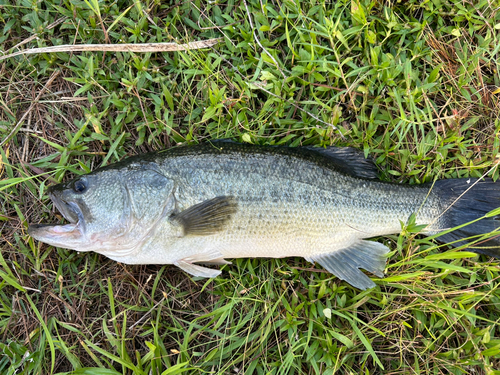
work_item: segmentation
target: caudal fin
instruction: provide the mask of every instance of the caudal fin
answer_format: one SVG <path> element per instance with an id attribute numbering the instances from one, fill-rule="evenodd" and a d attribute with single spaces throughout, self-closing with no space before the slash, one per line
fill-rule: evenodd
<path id="1" fill-rule="evenodd" d="M 434 191 L 439 195 L 447 210 L 439 221 L 440 228 L 452 228 L 479 219 L 489 212 L 500 207 L 500 181 L 494 182 L 490 179 L 480 180 L 471 178 L 469 179 L 454 179 L 437 181 L 434 186 Z M 500 215 L 495 216 L 488 217 L 438 237 L 439 240 L 446 243 L 450 242 L 459 241 L 451 245 L 459 247 L 477 238 L 478 235 L 486 234 L 500 229 Z M 490 237 L 475 244 L 468 248 L 468 250 L 494 257 L 500 258 L 500 231 Z M 460 241 L 473 236 L 477 236 L 473 239 Z"/>

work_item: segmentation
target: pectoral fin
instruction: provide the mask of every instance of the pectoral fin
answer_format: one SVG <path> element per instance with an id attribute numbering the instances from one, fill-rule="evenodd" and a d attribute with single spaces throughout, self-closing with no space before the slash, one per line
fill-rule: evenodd
<path id="1" fill-rule="evenodd" d="M 231 262 L 226 261 L 221 253 L 217 251 L 208 251 L 178 260 L 174 264 L 186 272 L 194 276 L 205 277 L 213 278 L 219 275 L 222 271 L 205 267 L 192 263 L 199 262 L 209 264 L 216 264 L 220 265 L 227 264 L 231 264 Z"/>
<path id="2" fill-rule="evenodd" d="M 383 244 L 376 242 L 363 240 L 356 243 L 349 247 L 329 253 L 315 255 L 306 259 L 312 262 L 317 262 L 330 272 L 342 280 L 346 281 L 353 286 L 363 290 L 374 287 L 376 284 L 359 269 L 362 268 L 382 278 L 384 276 L 384 272 L 386 261 L 386 254 L 391 250 Z"/>
<path id="3" fill-rule="evenodd" d="M 170 220 L 174 221 L 180 224 L 183 228 L 184 235 L 209 235 L 217 232 L 223 229 L 225 225 L 230 219 L 237 209 L 237 205 L 236 201 L 233 197 L 221 196 L 200 203 L 192 206 L 185 210 L 171 216 Z"/>

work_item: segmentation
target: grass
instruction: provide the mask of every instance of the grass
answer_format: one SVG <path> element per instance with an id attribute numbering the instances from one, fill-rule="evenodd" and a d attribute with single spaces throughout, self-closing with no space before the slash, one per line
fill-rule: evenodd
<path id="1" fill-rule="evenodd" d="M 368 1 L 293 1 L 219 0 L 211 2 L 13 0 L 0 2 L 1 50 L 5 52 L 63 44 L 185 42 L 221 37 L 224 41 L 212 48 L 170 53 L 60 53 L 19 56 L 0 62 L 0 235 L 0 372 L 4 374 L 378 374 L 500 374 L 500 271 L 497 261 L 453 250 L 407 231 L 380 239 L 392 248 L 384 280 L 376 280 L 377 288 L 362 292 L 300 259 L 238 259 L 214 280 L 193 278 L 173 266 L 125 266 L 95 254 L 82 254 L 37 243 L 27 235 L 27 223 L 55 222 L 61 219 L 46 195 L 46 186 L 135 154 L 224 137 L 247 143 L 277 145 L 335 145 L 356 147 L 377 160 L 383 180 L 401 183 L 423 183 L 438 178 L 498 176 L 500 129 L 499 107 L 500 15 L 498 2 L 445 0 L 392 2 Z"/>

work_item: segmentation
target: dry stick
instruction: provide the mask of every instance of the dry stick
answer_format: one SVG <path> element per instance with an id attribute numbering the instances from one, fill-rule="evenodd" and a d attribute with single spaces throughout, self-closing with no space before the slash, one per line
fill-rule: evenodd
<path id="1" fill-rule="evenodd" d="M 191 42 L 183 44 L 173 43 L 155 43 L 133 44 L 105 44 L 71 45 L 66 45 L 36 48 L 21 51 L 0 57 L 0 61 L 20 55 L 45 53 L 66 52 L 100 51 L 127 52 L 136 52 L 140 53 L 151 52 L 166 52 L 190 50 L 210 47 L 220 42 L 222 38 L 215 38 L 202 41 Z"/>
<path id="2" fill-rule="evenodd" d="M 2 146 L 10 140 L 17 132 L 23 123 L 25 119 L 30 113 L 33 108 L 38 102 L 40 98 L 48 88 L 59 74 L 60 73 L 59 71 L 55 71 L 51 76 L 47 82 L 38 94 L 37 96 L 28 109 L 23 115 L 19 121 L 14 127 L 14 128 L 6 138 L 0 143 L 0 147 Z"/>
<path id="3" fill-rule="evenodd" d="M 29 49 L 17 52 L 0 57 L 0 61 L 20 55 L 44 53 L 65 52 L 99 51 L 130 52 L 165 52 L 189 50 L 210 47 L 220 42 L 222 38 L 216 38 L 203 41 L 191 42 L 185 44 L 171 43 L 156 43 L 134 44 L 99 44 L 77 45 L 67 45 L 47 47 Z M 30 112 L 43 94 L 60 72 L 55 72 L 49 79 L 45 85 L 11 132 L 0 144 L 0 148 L 15 135 Z"/>

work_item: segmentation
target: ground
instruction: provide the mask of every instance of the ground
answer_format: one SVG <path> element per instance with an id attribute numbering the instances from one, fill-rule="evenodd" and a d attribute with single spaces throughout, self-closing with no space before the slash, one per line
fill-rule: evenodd
<path id="1" fill-rule="evenodd" d="M 183 43 L 220 38 L 216 46 L 194 50 L 156 53 L 106 52 L 60 52 L 16 55 L 0 61 L 0 246 L 0 372 L 7 374 L 334 374 L 500 374 L 500 288 L 498 260 L 458 251 L 415 234 L 417 228 L 409 226 L 401 234 L 377 239 L 391 247 L 385 279 L 373 278 L 378 287 L 362 292 L 301 259 L 240 259 L 223 268 L 222 276 L 209 280 L 193 278 L 173 266 L 126 266 L 95 254 L 83 254 L 38 243 L 27 235 L 27 224 L 63 220 L 46 195 L 48 185 L 137 154 L 219 138 L 264 145 L 331 145 L 355 147 L 376 160 L 383 181 L 418 184 L 444 178 L 489 176 L 498 179 L 500 120 L 499 114 L 500 4 L 495 0 L 360 1 L 218 0 L 207 2 L 61 0 L 0 0 L 1 54 L 59 45 L 165 42 Z"/>

